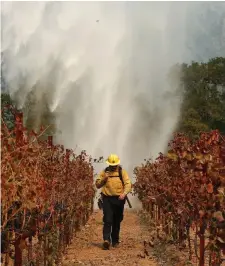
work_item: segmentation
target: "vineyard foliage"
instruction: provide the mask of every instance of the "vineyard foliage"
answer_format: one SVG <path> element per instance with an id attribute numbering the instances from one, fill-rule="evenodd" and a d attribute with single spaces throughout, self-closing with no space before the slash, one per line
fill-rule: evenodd
<path id="1" fill-rule="evenodd" d="M 91 159 L 84 151 L 79 155 L 75 155 L 72 150 L 65 150 L 63 146 L 59 145 L 53 145 L 51 136 L 45 141 L 41 141 L 40 136 L 46 131 L 42 128 L 38 134 L 32 131 L 28 132 L 24 127 L 22 121 L 22 114 L 14 113 L 12 109 L 11 111 L 15 118 L 15 126 L 11 131 L 3 119 L 1 127 L 1 185 L 2 189 L 1 198 L 2 249 L 2 253 L 10 252 L 9 246 L 16 243 L 19 238 L 20 247 L 25 239 L 37 235 L 38 237 L 45 233 L 50 232 L 55 233 L 60 228 L 60 235 L 71 226 L 84 223 L 92 211 L 93 207 L 93 200 L 95 192 L 93 185 L 93 167 L 91 164 Z"/>
<path id="2" fill-rule="evenodd" d="M 203 234 L 207 232 L 209 240 L 208 246 L 213 250 L 225 249 L 225 152 L 225 144 L 224 139 L 216 129 L 209 133 L 202 133 L 197 141 L 191 142 L 188 137 L 182 134 L 176 134 L 173 140 L 169 144 L 169 150 L 167 154 L 160 154 L 155 162 L 149 160 L 140 167 L 135 168 L 136 182 L 134 186 L 135 192 L 143 203 L 143 207 L 150 212 L 152 204 L 156 204 L 167 221 L 172 220 L 177 227 L 183 234 L 182 238 L 187 239 L 191 228 L 199 228 L 198 234 Z"/>

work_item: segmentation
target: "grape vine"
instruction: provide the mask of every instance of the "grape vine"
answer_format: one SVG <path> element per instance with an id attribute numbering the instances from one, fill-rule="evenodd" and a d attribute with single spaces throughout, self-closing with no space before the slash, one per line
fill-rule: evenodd
<path id="1" fill-rule="evenodd" d="M 20 266 L 25 263 L 29 263 L 29 265 L 55 265 L 59 264 L 61 255 L 65 248 L 71 241 L 74 231 L 79 230 L 80 226 L 85 224 L 93 209 L 93 200 L 95 193 L 93 185 L 93 167 L 90 158 L 84 150 L 81 154 L 77 155 L 71 150 L 66 149 L 61 145 L 53 145 L 53 140 L 50 135 L 47 140 L 39 140 L 45 129 L 43 127 L 38 133 L 34 132 L 30 132 L 23 126 L 22 113 L 15 112 L 12 108 L 8 107 L 15 117 L 15 127 L 10 130 L 2 117 L 1 138 L 1 186 L 2 190 L 1 197 L 1 222 L 2 242 L 1 249 L 3 265 L 9 265 L 10 260 L 14 261 L 14 265 Z"/>
<path id="2" fill-rule="evenodd" d="M 200 266 L 205 265 L 205 252 L 207 248 L 210 252 L 209 265 L 219 265 L 221 250 L 225 251 L 225 165 L 225 143 L 224 139 L 217 130 L 207 133 L 202 133 L 197 141 L 193 143 L 184 134 L 176 134 L 174 138 L 168 145 L 168 154 L 160 154 L 155 162 L 149 160 L 140 167 L 135 167 L 136 182 L 134 186 L 134 190 L 143 204 L 144 209 L 153 217 L 157 220 L 157 224 L 161 224 L 167 235 L 171 234 L 174 241 L 184 246 L 187 240 L 189 244 L 189 259 L 191 260 L 193 256 L 192 246 L 190 244 L 190 234 L 194 232 L 200 243 L 200 251 L 195 253 L 199 261 Z M 204 244 L 207 237 L 207 246 Z"/>

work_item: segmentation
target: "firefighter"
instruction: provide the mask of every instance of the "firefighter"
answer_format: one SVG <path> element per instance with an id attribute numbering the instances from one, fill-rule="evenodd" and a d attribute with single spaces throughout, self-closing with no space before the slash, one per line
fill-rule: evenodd
<path id="1" fill-rule="evenodd" d="M 120 166 L 120 161 L 119 157 L 115 154 L 111 154 L 106 161 L 109 166 L 103 171 L 99 175 L 96 180 L 96 186 L 98 189 L 102 188 L 101 194 L 103 211 L 103 241 L 103 249 L 109 249 L 111 244 L 114 247 L 118 246 L 119 243 L 120 225 L 123 219 L 124 207 L 127 195 L 131 190 L 132 185 L 128 175 L 126 171 Z"/>

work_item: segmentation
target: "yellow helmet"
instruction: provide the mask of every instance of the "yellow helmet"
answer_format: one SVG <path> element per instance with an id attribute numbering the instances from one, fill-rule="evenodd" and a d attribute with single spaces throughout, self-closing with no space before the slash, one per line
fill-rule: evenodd
<path id="1" fill-rule="evenodd" d="M 106 161 L 107 164 L 113 166 L 119 165 L 120 164 L 120 160 L 118 156 L 115 154 L 110 154 Z"/>

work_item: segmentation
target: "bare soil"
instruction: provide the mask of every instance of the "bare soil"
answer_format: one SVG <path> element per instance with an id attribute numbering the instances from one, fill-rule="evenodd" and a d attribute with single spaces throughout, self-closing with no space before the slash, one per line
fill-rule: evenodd
<path id="1" fill-rule="evenodd" d="M 115 248 L 110 248 L 110 250 L 102 250 L 102 212 L 98 210 L 93 213 L 85 227 L 79 232 L 77 234 L 71 244 L 68 248 L 63 258 L 62 264 L 63 266 L 76 265 L 109 265 L 118 266 L 122 265 L 133 266 L 137 265 L 140 266 L 154 266 L 158 265 L 155 258 L 152 256 L 151 251 L 145 254 L 144 242 L 149 233 L 141 224 L 137 213 L 134 211 L 125 210 L 124 219 L 121 225 L 121 242 L 119 247 Z"/>

